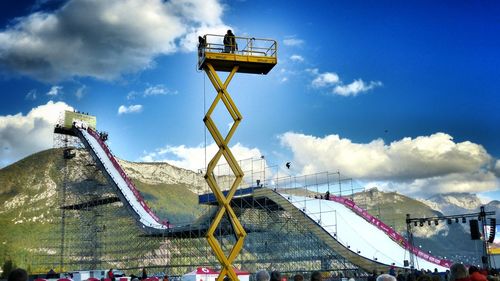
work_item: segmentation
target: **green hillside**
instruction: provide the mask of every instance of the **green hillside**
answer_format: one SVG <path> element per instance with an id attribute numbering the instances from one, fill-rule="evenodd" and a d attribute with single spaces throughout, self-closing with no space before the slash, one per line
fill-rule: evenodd
<path id="1" fill-rule="evenodd" d="M 57 203 L 55 195 L 56 185 L 62 181 L 58 172 L 62 165 L 61 150 L 53 149 L 34 154 L 18 162 L 0 170 L 0 199 L 3 203 L 0 207 L 0 257 L 1 262 L 11 259 L 19 266 L 27 266 L 33 257 L 33 250 L 44 242 L 40 237 L 47 237 L 51 231 L 55 230 L 54 222 L 59 219 L 59 213 L 54 213 L 54 207 Z"/>
<path id="2" fill-rule="evenodd" d="M 91 198 L 96 189 L 106 189 L 108 196 L 115 196 L 112 187 L 108 185 L 105 178 L 85 150 L 76 150 L 76 158 L 67 161 L 66 171 L 62 149 L 50 149 L 32 155 L 0 170 L 0 264 L 10 259 L 18 266 L 27 268 L 36 258 L 49 251 L 48 244 L 57 245 L 60 234 L 61 211 L 59 207 L 63 178 L 69 183 L 66 190 Z M 200 176 L 192 172 L 176 168 L 166 164 L 160 165 L 134 163 L 124 168 L 140 191 L 148 204 L 161 219 L 168 219 L 173 225 L 182 225 L 212 213 L 207 206 L 199 206 L 196 191 L 202 190 L 199 181 L 192 180 Z M 424 217 L 440 215 L 422 202 L 394 192 L 383 192 L 372 189 L 352 195 L 356 203 L 402 233 L 406 230 L 405 217 L 408 212 L 413 217 Z M 432 249 L 441 256 L 458 257 L 469 256 L 476 245 L 472 244 L 462 226 L 454 225 L 447 227 L 441 225 L 438 227 L 416 228 L 416 242 L 425 249 Z M 130 225 L 134 219 L 124 211 L 122 215 L 117 221 L 125 221 Z M 72 217 L 73 227 L 79 227 L 78 217 Z M 74 204 L 76 198 L 67 198 L 65 205 Z M 287 192 L 303 194 L 302 188 Z M 441 243 L 447 240 L 451 243 Z M 149 173 L 140 173 L 147 170 Z"/>
<path id="3" fill-rule="evenodd" d="M 0 170 L 0 225 L 0 264 L 10 259 L 18 266 L 26 268 L 44 251 L 49 251 L 43 246 L 58 240 L 60 235 L 60 222 L 61 212 L 59 208 L 58 193 L 61 188 L 64 176 L 64 162 L 62 149 L 50 149 L 32 155 Z M 191 191 L 193 187 L 181 184 L 158 184 L 154 185 L 143 183 L 132 178 L 132 179 L 150 207 L 163 219 L 168 219 L 174 225 L 187 223 L 197 218 L 205 210 L 197 205 L 197 195 Z M 89 186 L 107 184 L 102 174 L 95 175 L 95 167 L 87 164 L 86 156 L 81 159 L 73 159 L 68 162 L 68 180 L 73 188 L 82 188 Z M 87 154 L 77 151 L 77 155 Z M 67 204 L 71 204 L 69 199 Z"/>

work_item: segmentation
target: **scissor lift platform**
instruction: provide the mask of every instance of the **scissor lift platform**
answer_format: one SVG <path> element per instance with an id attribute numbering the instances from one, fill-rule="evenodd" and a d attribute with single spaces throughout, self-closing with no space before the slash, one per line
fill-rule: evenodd
<path id="1" fill-rule="evenodd" d="M 267 39 L 261 39 L 242 37 L 234 37 L 236 45 L 223 45 L 223 36 L 219 35 L 213 35 L 209 34 L 204 36 L 204 42 L 199 44 L 198 53 L 198 69 L 203 70 L 209 62 L 216 71 L 223 71 L 228 72 L 232 71 L 235 66 L 239 66 L 237 72 L 241 73 L 262 74 L 267 74 L 277 63 L 277 44 L 275 40 Z M 239 49 L 238 46 L 244 46 Z"/>

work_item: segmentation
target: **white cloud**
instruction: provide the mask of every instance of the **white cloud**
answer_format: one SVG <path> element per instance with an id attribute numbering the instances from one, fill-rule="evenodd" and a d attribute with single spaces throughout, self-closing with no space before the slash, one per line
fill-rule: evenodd
<path id="1" fill-rule="evenodd" d="M 145 152 L 143 156 L 138 160 L 145 162 L 167 162 L 175 166 L 195 171 L 199 169 L 204 169 L 206 166 L 205 160 L 208 162 L 216 153 L 218 149 L 217 144 L 213 143 L 205 147 L 201 145 L 194 147 L 188 147 L 184 145 L 176 146 L 167 146 L 157 149 L 153 152 Z M 259 149 L 246 147 L 239 143 L 237 143 L 230 148 L 234 156 L 237 160 L 254 158 L 260 158 L 262 154 Z M 218 164 L 223 164 L 227 162 L 222 156 Z M 250 167 L 241 167 L 244 171 L 249 170 Z M 206 160 L 205 157 L 205 150 L 206 152 Z"/>
<path id="2" fill-rule="evenodd" d="M 336 135 L 329 135 L 322 138 L 301 134 L 288 132 L 280 136 L 282 145 L 290 149 L 293 153 L 293 166 L 303 174 L 310 174 L 325 171 L 339 171 L 345 176 L 366 181 L 385 181 L 404 190 L 404 193 L 411 193 L 468 192 L 487 191 L 498 187 L 498 180 L 490 169 L 492 158 L 482 146 L 468 141 L 455 143 L 450 135 L 443 133 L 438 133 L 428 136 L 422 136 L 415 138 L 404 138 L 386 145 L 382 139 L 374 140 L 368 143 L 356 143 Z"/>
<path id="3" fill-rule="evenodd" d="M 131 100 L 136 98 L 135 97 L 139 94 L 137 92 L 133 91 L 132 91 L 128 93 L 126 97 L 127 100 Z"/>
<path id="4" fill-rule="evenodd" d="M 28 100 L 36 100 L 37 98 L 37 93 L 38 93 L 36 89 L 33 89 L 31 90 L 26 94 L 25 99 Z"/>
<path id="5" fill-rule="evenodd" d="M 494 171 L 499 178 L 500 176 L 500 160 L 497 160 L 494 167 Z"/>
<path id="6" fill-rule="evenodd" d="M 299 62 L 303 62 L 304 60 L 304 58 L 300 55 L 295 54 L 293 55 L 289 58 L 293 61 Z"/>
<path id="7" fill-rule="evenodd" d="M 378 81 L 370 81 L 369 83 L 365 83 L 362 79 L 358 79 L 349 84 L 345 85 L 337 73 L 333 72 L 325 72 L 321 73 L 317 68 L 307 69 L 306 68 L 306 72 L 310 73 L 313 77 L 311 84 L 313 88 L 331 88 L 331 93 L 343 96 L 355 96 L 361 93 L 366 92 L 376 87 L 382 86 L 382 82 Z"/>
<path id="8" fill-rule="evenodd" d="M 283 40 L 284 45 L 289 46 L 299 46 L 303 44 L 305 42 L 301 39 L 293 38 L 288 38 Z"/>
<path id="9" fill-rule="evenodd" d="M 62 93 L 63 86 L 59 86 L 55 85 L 57 86 L 52 86 L 50 90 L 46 93 L 46 95 L 54 97 L 55 96 L 57 96 Z"/>
<path id="10" fill-rule="evenodd" d="M 150 86 L 144 89 L 144 90 L 141 94 L 141 92 L 132 91 L 127 94 L 127 100 L 131 100 L 136 98 L 136 96 L 138 96 L 142 95 L 142 97 L 146 97 L 164 95 L 174 95 L 178 94 L 178 90 L 171 90 L 162 84 L 157 84 L 159 85 Z"/>
<path id="11" fill-rule="evenodd" d="M 13 115 L 0 116 L 0 167 L 10 164 L 33 153 L 50 148 L 53 146 L 53 129 L 63 111 L 66 110 L 73 110 L 72 107 L 63 102 L 56 102 L 50 101 L 46 104 L 33 108 L 28 114 L 24 115 L 20 113 Z"/>
<path id="12" fill-rule="evenodd" d="M 160 85 L 151 86 L 145 89 L 144 92 L 144 97 L 158 95 L 173 95 L 177 94 L 177 91 L 172 91 L 163 85 L 162 84 L 158 84 Z"/>
<path id="13" fill-rule="evenodd" d="M 448 174 L 424 179 L 417 179 L 406 185 L 404 185 L 407 192 L 417 194 L 421 193 L 426 194 L 460 192 L 470 192 L 474 193 L 494 190 L 499 187 L 498 178 L 490 171 L 478 170 L 470 172 Z"/>
<path id="14" fill-rule="evenodd" d="M 80 100 L 84 97 L 86 88 L 86 86 L 84 85 L 80 87 L 76 90 L 75 95 L 78 100 Z"/>
<path id="15" fill-rule="evenodd" d="M 103 1 L 81 0 L 69 0 L 60 8 L 51 12 L 39 11 L 15 20 L 13 24 L 0 32 L 0 67 L 18 73 L 44 81 L 59 81 L 77 77 L 88 76 L 106 80 L 114 79 L 126 73 L 139 71 L 153 66 L 155 56 L 171 54 L 180 50 L 187 51 L 195 51 L 197 35 L 203 32 L 224 32 L 228 27 L 222 23 L 223 5 L 217 0 L 174 0 L 170 1 L 154 0 L 111 0 Z"/>
<path id="16" fill-rule="evenodd" d="M 139 104 L 135 104 L 137 105 L 132 105 L 128 106 L 122 105 L 118 108 L 118 113 L 119 115 L 133 113 L 138 113 L 142 112 L 143 106 Z"/>
<path id="17" fill-rule="evenodd" d="M 369 91 L 370 90 L 376 87 L 382 86 L 382 82 L 378 81 L 370 81 L 369 83 L 365 83 L 362 79 L 358 79 L 353 82 L 347 85 L 338 85 L 333 89 L 333 93 L 344 96 L 355 96 L 360 93 Z"/>
<path id="18" fill-rule="evenodd" d="M 321 73 L 317 75 L 315 79 L 311 82 L 313 87 L 318 88 L 327 87 L 336 84 L 340 82 L 340 78 L 339 77 L 336 73 L 330 72 L 324 72 L 326 73 Z"/>

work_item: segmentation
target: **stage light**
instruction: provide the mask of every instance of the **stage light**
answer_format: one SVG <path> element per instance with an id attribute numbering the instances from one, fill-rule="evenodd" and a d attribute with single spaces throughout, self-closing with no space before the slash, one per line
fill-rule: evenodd
<path id="1" fill-rule="evenodd" d="M 439 221 L 437 220 L 435 220 L 434 223 L 436 226 L 439 225 Z"/>
<path id="2" fill-rule="evenodd" d="M 455 218 L 455 222 L 458 223 L 459 223 L 459 218 Z"/>
<path id="3" fill-rule="evenodd" d="M 466 223 L 467 222 L 465 217 L 462 217 L 462 223 Z"/>
<path id="4" fill-rule="evenodd" d="M 447 220 L 447 224 L 452 224 L 452 221 L 449 217 Z"/>
<path id="5" fill-rule="evenodd" d="M 417 221 L 414 221 L 414 225 L 415 227 L 419 224 L 418 223 Z"/>
<path id="6" fill-rule="evenodd" d="M 429 227 L 431 225 L 431 221 L 429 219 L 428 223 Z"/>
<path id="7" fill-rule="evenodd" d="M 424 223 L 422 220 L 421 220 L 419 224 L 420 227 L 423 227 Z"/>

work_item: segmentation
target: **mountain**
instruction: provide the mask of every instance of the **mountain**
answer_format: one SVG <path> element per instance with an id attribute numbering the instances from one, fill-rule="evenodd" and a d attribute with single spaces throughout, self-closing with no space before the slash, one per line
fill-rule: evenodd
<path id="1" fill-rule="evenodd" d="M 500 217 L 500 201 L 494 200 L 486 204 L 483 203 L 476 194 L 468 193 L 448 193 L 444 194 L 437 194 L 425 199 L 420 200 L 435 210 L 439 211 L 445 215 L 456 215 L 474 213 L 480 211 L 480 207 L 484 206 L 486 211 L 494 211 L 496 214 L 497 221 Z"/>
<path id="2" fill-rule="evenodd" d="M 57 193 L 61 188 L 64 178 L 72 185 L 68 188 L 83 189 L 90 187 L 105 188 L 107 179 L 95 168 L 88 153 L 83 150 L 75 150 L 75 157 L 67 162 L 67 170 L 65 168 L 62 149 L 50 149 L 32 155 L 0 170 L 0 238 L 0 263 L 12 259 L 19 266 L 27 268 L 34 257 L 33 253 L 42 250 L 47 238 L 57 236 L 60 229 L 59 225 L 61 214 Z M 180 224 L 192 221 L 201 215 L 206 208 L 199 208 L 197 193 L 206 191 L 203 176 L 199 174 L 163 163 L 159 164 L 142 164 L 120 161 L 124 168 L 152 209 L 163 219 L 168 218 L 171 223 Z M 75 198 L 68 198 L 68 205 Z"/>
<path id="3" fill-rule="evenodd" d="M 415 199 L 396 192 L 385 192 L 381 191 L 376 188 L 372 188 L 368 190 L 354 194 L 353 198 L 358 205 L 367 210 L 372 214 L 380 218 L 387 224 L 406 236 L 407 231 L 406 218 L 406 214 L 410 214 L 410 218 L 424 218 L 442 216 L 443 213 L 428 205 L 428 202 Z M 436 225 L 432 222 L 430 225 L 426 223 L 422 226 L 418 226 L 411 225 L 413 232 L 415 246 L 421 246 L 422 249 L 430 251 L 435 255 L 468 263 L 480 263 L 474 250 L 482 245 L 476 245 L 477 241 L 471 241 L 468 229 L 463 227 L 461 223 L 458 224 L 454 223 L 450 225 L 443 223 Z"/>
<path id="4" fill-rule="evenodd" d="M 88 187 L 101 188 L 106 187 L 106 179 L 94 166 L 88 153 L 84 150 L 75 150 L 76 156 L 65 164 L 62 149 L 50 149 L 32 155 L 0 170 L 0 250 L 0 262 L 10 259 L 15 260 L 18 266 L 27 266 L 35 251 L 45 242 L 41 238 L 58 234 L 61 213 L 57 196 L 64 179 L 74 185 L 76 189 Z M 207 208 L 199 208 L 197 195 L 209 191 L 202 174 L 180 168 L 164 163 L 137 163 L 119 160 L 126 173 L 133 181 L 149 205 L 162 219 L 167 218 L 174 224 L 182 224 L 192 221 L 206 213 Z M 406 214 L 416 217 L 427 217 L 440 215 L 452 209 L 461 210 L 467 206 L 478 207 L 476 198 L 472 195 L 452 194 L 420 201 L 395 192 L 382 192 L 375 188 L 354 194 L 353 198 L 356 203 L 402 233 L 406 231 Z M 474 254 L 471 250 L 477 248 L 471 242 L 465 228 L 458 224 L 436 226 L 414 227 L 415 245 L 421 245 L 423 249 L 432 249 L 435 254 L 464 261 Z M 493 201 L 487 206 L 498 209 L 500 202 Z M 222 182 L 224 177 L 217 180 Z"/>

